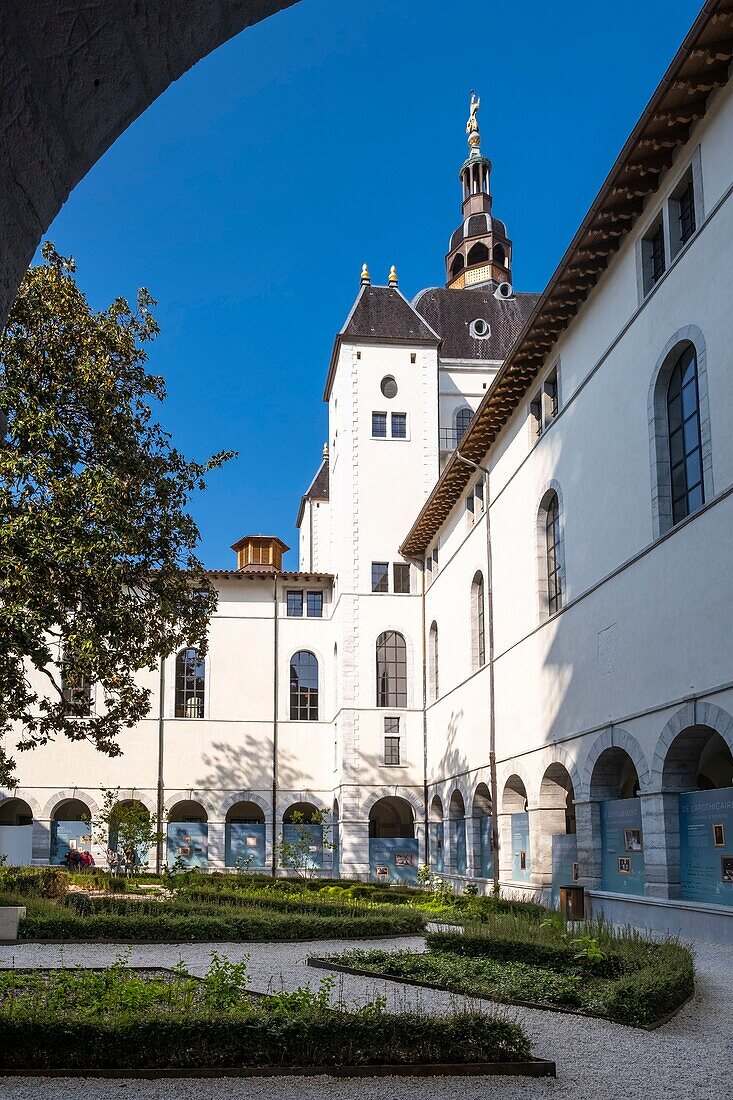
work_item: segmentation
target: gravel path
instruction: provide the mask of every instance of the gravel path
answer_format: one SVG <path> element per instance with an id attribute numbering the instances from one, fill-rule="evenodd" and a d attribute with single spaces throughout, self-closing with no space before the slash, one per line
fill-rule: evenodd
<path id="1" fill-rule="evenodd" d="M 649 1033 L 608 1022 L 533 1010 L 501 1010 L 520 1021 L 532 1038 L 537 1055 L 556 1059 L 558 1080 L 518 1078 L 387 1078 L 340 1080 L 331 1078 L 172 1080 L 163 1081 L 0 1078 L 1 1100 L 202 1100 L 238 1100 L 251 1097 L 268 1100 L 411 1100 L 416 1097 L 439 1100 L 535 1100 L 573 1097 L 582 1100 L 636 1100 L 642 1092 L 644 1100 L 726 1100 L 733 1095 L 733 947 L 696 944 L 697 992 L 693 1001 L 668 1025 Z M 361 946 L 375 946 L 374 941 L 323 941 L 292 944 L 205 944 L 113 946 L 20 944 L 0 947 L 0 966 L 105 965 L 122 952 L 128 953 L 130 965 L 173 965 L 183 957 L 192 973 L 204 973 L 213 949 L 236 961 L 249 954 L 252 988 L 262 991 L 318 984 L 325 972 L 305 967 L 305 958 L 312 953 L 324 954 Z M 418 1004 L 426 1011 L 444 1012 L 467 1005 L 464 998 L 384 981 L 337 975 L 338 984 L 347 1002 L 358 1003 L 384 993 L 394 1009 Z M 384 949 L 423 949 L 421 937 L 400 937 L 378 942 Z"/>

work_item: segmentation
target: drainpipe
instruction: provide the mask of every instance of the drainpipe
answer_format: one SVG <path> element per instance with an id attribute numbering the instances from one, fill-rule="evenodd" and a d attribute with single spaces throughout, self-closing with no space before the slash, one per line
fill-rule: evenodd
<path id="1" fill-rule="evenodd" d="M 273 716 L 272 792 L 272 804 L 271 871 L 272 877 L 276 878 L 277 862 L 276 839 L 277 821 L 278 773 L 278 702 L 279 680 L 279 629 L 277 584 L 279 575 L 275 573 L 273 580 Z"/>
<path id="2" fill-rule="evenodd" d="M 428 737 L 427 732 L 427 675 L 426 632 L 425 583 L 425 571 L 423 561 L 421 571 L 421 623 L 422 645 L 422 706 L 423 728 L 423 785 L 424 807 L 424 837 L 425 865 L 429 867 L 430 861 L 429 818 L 428 799 L 427 764 Z"/>
<path id="3" fill-rule="evenodd" d="M 496 766 L 494 650 L 493 609 L 493 586 L 490 508 L 490 480 L 488 468 L 473 462 L 456 450 L 457 457 L 460 461 L 483 474 L 484 486 L 486 530 L 487 576 L 486 596 L 487 600 L 488 631 L 489 703 L 489 753 L 491 796 L 493 888 L 495 895 L 499 895 L 499 865 L 498 795 Z"/>
<path id="4" fill-rule="evenodd" d="M 164 756 L 164 726 L 165 666 L 164 659 L 161 655 L 159 674 L 159 704 L 158 727 L 158 766 L 157 789 L 157 831 L 159 835 L 156 845 L 156 874 L 160 875 L 162 867 L 163 848 L 162 827 L 164 812 L 164 778 L 163 774 Z"/>

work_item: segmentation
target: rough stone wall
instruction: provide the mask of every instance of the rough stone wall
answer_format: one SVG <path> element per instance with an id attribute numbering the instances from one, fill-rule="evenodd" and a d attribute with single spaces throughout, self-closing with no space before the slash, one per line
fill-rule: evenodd
<path id="1" fill-rule="evenodd" d="M 159 0 L 6 0 L 0 7 L 0 324 L 4 320 L 20 280 L 45 232 L 74 187 L 117 138 L 166 88 L 207 54 L 245 28 L 292 4 L 297 0 L 187 0 L 183 3 Z"/>

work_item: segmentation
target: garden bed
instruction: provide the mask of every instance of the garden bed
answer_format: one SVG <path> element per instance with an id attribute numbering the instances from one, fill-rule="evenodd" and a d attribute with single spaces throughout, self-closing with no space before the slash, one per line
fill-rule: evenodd
<path id="1" fill-rule="evenodd" d="M 616 935 L 608 929 L 598 929 L 600 940 L 588 934 L 574 939 L 546 936 L 545 943 L 530 924 L 522 937 L 521 922 L 513 922 L 511 937 L 498 923 L 490 933 L 485 929 L 428 933 L 426 953 L 357 950 L 323 958 L 310 958 L 309 965 L 432 988 L 507 1004 L 599 1017 L 646 1029 L 658 1027 L 678 1011 L 694 994 L 694 973 L 691 953 L 677 942 L 651 943 L 631 934 Z"/>
<path id="2" fill-rule="evenodd" d="M 150 1076 L 212 1075 L 241 1076 L 324 1073 L 345 1076 L 382 1074 L 499 1073 L 554 1075 L 554 1064 L 532 1058 L 529 1040 L 518 1025 L 491 1013 L 468 1012 L 436 1017 L 416 1012 L 388 1013 L 382 998 L 355 1010 L 347 1010 L 342 1001 L 331 1005 L 332 980 L 324 979 L 319 990 L 302 989 L 274 994 L 253 994 L 247 989 L 246 963 L 232 963 L 214 954 L 208 974 L 200 979 L 189 976 L 182 967 L 129 970 L 122 959 L 104 970 L 92 970 L 0 971 L 0 1073 Z"/>

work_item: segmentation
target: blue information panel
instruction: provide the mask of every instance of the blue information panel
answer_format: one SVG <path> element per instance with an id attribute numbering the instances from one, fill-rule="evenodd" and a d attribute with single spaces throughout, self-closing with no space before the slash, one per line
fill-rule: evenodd
<path id="1" fill-rule="evenodd" d="M 245 823 L 233 822 L 226 825 L 225 840 L 225 863 L 227 867 L 240 867 L 244 869 L 265 867 L 265 823 Z"/>
<path id="2" fill-rule="evenodd" d="M 466 824 L 465 818 L 452 819 L 450 823 L 455 855 L 455 873 L 465 876 L 467 869 Z"/>
<path id="3" fill-rule="evenodd" d="M 519 882 L 530 882 L 531 868 L 529 846 L 529 816 L 527 812 L 520 812 L 511 815 L 512 867 L 512 881 Z"/>
<path id="4" fill-rule="evenodd" d="M 410 838 L 369 838 L 370 872 L 371 880 L 386 883 L 406 883 L 413 884 L 417 882 L 418 868 L 418 840 Z"/>
<path id="5" fill-rule="evenodd" d="M 334 822 L 331 829 L 331 841 L 333 845 L 332 852 L 332 878 L 340 878 L 340 830 L 338 822 Z"/>
<path id="6" fill-rule="evenodd" d="M 491 845 L 491 818 L 487 817 L 481 817 L 478 822 L 479 838 L 480 868 L 480 877 L 488 879 L 493 878 L 493 855 Z"/>
<path id="7" fill-rule="evenodd" d="M 551 898 L 554 906 L 559 905 L 559 894 L 560 886 L 572 885 L 576 881 L 575 870 L 577 866 L 577 838 L 575 834 L 558 834 L 552 836 L 552 885 Z"/>
<path id="8" fill-rule="evenodd" d="M 442 822 L 430 822 L 428 828 L 429 828 L 430 860 L 431 869 L 436 873 L 443 874 L 445 870 L 444 851 L 444 826 Z"/>
<path id="9" fill-rule="evenodd" d="M 167 829 L 167 859 L 170 867 L 178 860 L 187 868 L 205 867 L 208 862 L 208 825 L 204 822 L 169 822 Z"/>
<path id="10" fill-rule="evenodd" d="M 644 894 L 645 875 L 644 850 L 640 801 L 639 797 L 602 802 L 600 806 L 602 851 L 602 889 L 618 893 Z"/>
<path id="11" fill-rule="evenodd" d="M 91 852 L 91 842 L 90 823 L 81 821 L 60 821 L 52 821 L 51 837 L 50 863 L 56 865 L 64 863 L 69 852 L 73 850 L 80 852 Z"/>
<path id="12" fill-rule="evenodd" d="M 283 843 L 293 846 L 297 853 L 297 861 L 301 862 L 301 851 L 304 855 L 305 843 L 307 839 L 308 853 L 308 860 L 307 864 L 310 868 L 319 869 L 323 867 L 324 858 L 323 825 L 319 824 L 310 824 L 295 823 L 283 825 Z"/>
<path id="13" fill-rule="evenodd" d="M 733 787 L 714 790 L 692 792 L 679 795 L 681 895 L 684 899 L 733 906 Z"/>

